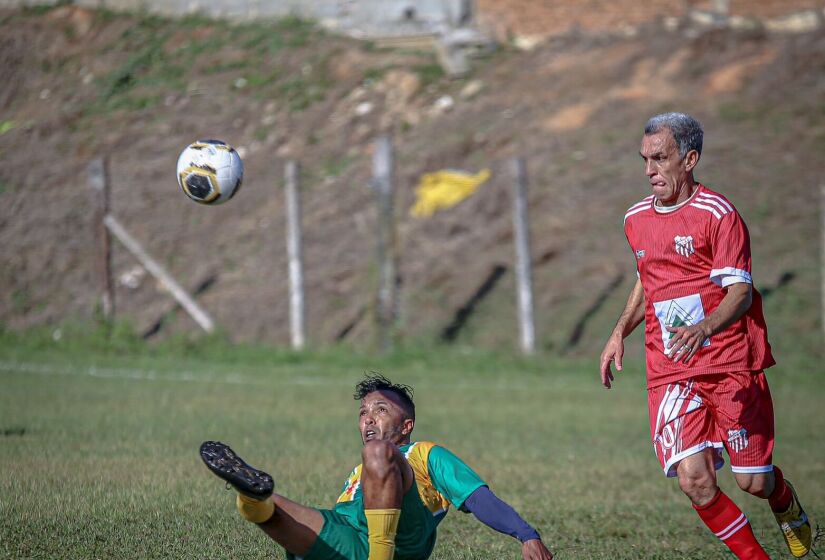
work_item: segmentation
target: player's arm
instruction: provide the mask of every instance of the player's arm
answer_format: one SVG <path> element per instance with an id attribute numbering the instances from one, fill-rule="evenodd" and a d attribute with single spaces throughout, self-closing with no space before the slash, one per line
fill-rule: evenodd
<path id="1" fill-rule="evenodd" d="M 615 361 L 617 371 L 622 371 L 622 361 L 624 350 L 623 340 L 644 320 L 644 306 L 645 298 L 641 280 L 637 278 L 636 282 L 630 293 L 624 310 L 620 316 L 607 342 L 601 355 L 600 365 L 601 379 L 604 386 L 609 389 L 614 378 L 610 363 Z"/>
<path id="2" fill-rule="evenodd" d="M 675 333 L 669 341 L 668 348 L 677 348 L 673 353 L 674 361 L 688 361 L 697 353 L 706 339 L 728 328 L 745 314 L 752 304 L 752 285 L 748 282 L 737 282 L 728 286 L 726 294 L 717 308 L 698 324 L 686 327 L 668 327 L 668 331 Z"/>
<path id="3" fill-rule="evenodd" d="M 461 508 L 471 513 L 480 521 L 494 530 L 518 539 L 522 544 L 523 557 L 528 560 L 552 559 L 552 555 L 542 542 L 539 533 L 530 525 L 508 504 L 499 498 L 485 485 L 475 490 L 465 501 Z"/>
<path id="4" fill-rule="evenodd" d="M 543 544 L 536 530 L 528 524 L 508 505 L 493 494 L 482 479 L 463 461 L 444 447 L 434 446 L 428 454 L 428 470 L 435 489 L 459 510 L 471 512 L 483 523 L 497 531 L 514 536 L 522 542 L 522 554 L 525 560 L 551 560 L 552 555 Z"/>

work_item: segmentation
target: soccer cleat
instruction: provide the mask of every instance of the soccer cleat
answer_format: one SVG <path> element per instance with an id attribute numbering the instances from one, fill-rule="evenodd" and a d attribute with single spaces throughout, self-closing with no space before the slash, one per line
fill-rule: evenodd
<path id="1" fill-rule="evenodd" d="M 227 482 L 241 494 L 255 500 L 264 500 L 271 496 L 274 486 L 273 478 L 267 473 L 250 466 L 234 453 L 230 447 L 220 442 L 206 441 L 200 447 L 200 456 L 208 468 L 216 475 Z"/>
<path id="2" fill-rule="evenodd" d="M 807 515 L 801 506 L 794 488 L 786 479 L 785 482 L 791 490 L 793 497 L 791 504 L 786 512 L 781 513 L 773 512 L 782 532 L 787 545 L 792 555 L 797 558 L 801 558 L 807 555 L 811 551 L 812 545 L 812 529 Z"/>

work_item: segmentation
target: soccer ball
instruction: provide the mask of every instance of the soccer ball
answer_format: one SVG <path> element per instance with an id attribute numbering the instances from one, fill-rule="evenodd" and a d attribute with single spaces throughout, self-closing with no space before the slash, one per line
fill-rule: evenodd
<path id="1" fill-rule="evenodd" d="M 198 203 L 207 204 L 219 204 L 227 201 L 239 191 L 243 178 L 243 163 L 236 150 L 221 140 L 200 140 L 191 144 L 184 149 L 177 161 L 177 171 L 178 183 L 187 196 Z"/>

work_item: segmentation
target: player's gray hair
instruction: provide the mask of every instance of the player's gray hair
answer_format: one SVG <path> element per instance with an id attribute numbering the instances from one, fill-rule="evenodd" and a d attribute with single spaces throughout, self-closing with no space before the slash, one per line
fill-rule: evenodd
<path id="1" fill-rule="evenodd" d="M 645 135 L 655 134 L 666 128 L 670 130 L 679 149 L 679 154 L 682 159 L 691 150 L 695 150 L 701 155 L 703 140 L 703 129 L 701 124 L 694 118 L 688 114 L 676 112 L 668 112 L 651 117 L 648 121 L 644 130 Z"/>

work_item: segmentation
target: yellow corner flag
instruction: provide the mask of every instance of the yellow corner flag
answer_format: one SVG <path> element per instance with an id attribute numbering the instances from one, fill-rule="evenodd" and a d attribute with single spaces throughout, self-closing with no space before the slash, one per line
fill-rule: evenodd
<path id="1" fill-rule="evenodd" d="M 433 215 L 436 211 L 450 208 L 472 195 L 482 183 L 488 179 L 491 173 L 489 169 L 482 169 L 477 175 L 459 171 L 445 170 L 423 175 L 419 184 L 416 188 L 417 199 L 410 211 L 412 217 L 428 217 Z"/>

